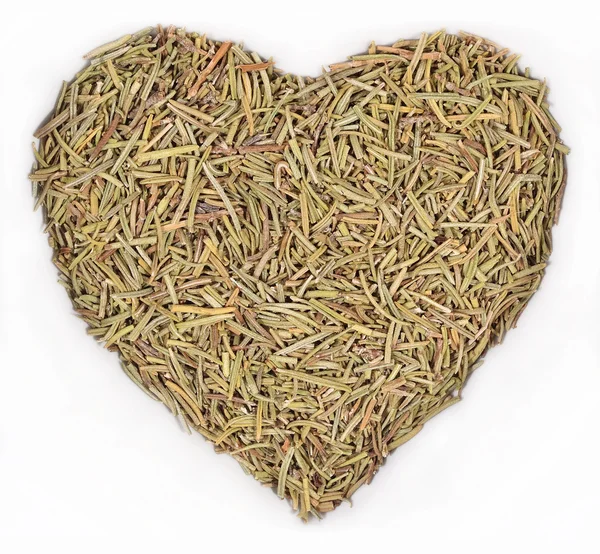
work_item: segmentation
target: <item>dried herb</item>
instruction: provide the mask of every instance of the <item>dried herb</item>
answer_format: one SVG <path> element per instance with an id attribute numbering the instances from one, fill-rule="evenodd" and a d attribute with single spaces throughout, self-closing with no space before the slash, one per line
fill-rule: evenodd
<path id="1" fill-rule="evenodd" d="M 427 420 L 457 401 L 468 375 L 518 318 L 539 285 L 551 251 L 551 227 L 557 219 L 565 185 L 564 147 L 546 101 L 547 85 L 517 68 L 518 57 L 486 40 L 467 34 L 456 36 L 440 32 L 369 49 L 314 79 L 280 73 L 270 62 L 229 42 L 219 43 L 197 34 L 160 26 L 128 36 L 88 53 L 89 65 L 61 90 L 52 118 L 37 131 L 36 167 L 31 174 L 38 206 L 43 205 L 55 263 L 77 313 L 87 322 L 90 334 L 120 355 L 124 371 L 149 395 L 163 403 L 187 425 L 236 458 L 246 471 L 290 500 L 303 518 L 329 511 L 370 480 L 389 453 L 418 433 Z"/>

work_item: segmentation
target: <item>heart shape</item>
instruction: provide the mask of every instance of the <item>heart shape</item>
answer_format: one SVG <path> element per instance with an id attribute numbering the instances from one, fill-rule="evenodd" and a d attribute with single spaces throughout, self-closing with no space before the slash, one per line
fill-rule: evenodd
<path id="1" fill-rule="evenodd" d="M 441 32 L 370 49 L 314 79 L 279 73 L 271 63 L 228 42 L 219 43 L 179 29 L 157 27 L 121 38 L 88 54 L 90 64 L 61 90 L 53 117 L 38 130 L 37 165 L 32 174 L 38 206 L 43 205 L 55 261 L 77 313 L 89 324 L 88 333 L 119 354 L 124 371 L 143 389 L 222 450 L 234 456 L 248 473 L 289 499 L 304 518 L 331 510 L 372 478 L 388 453 L 417 434 L 427 420 L 458 400 L 464 382 L 486 351 L 513 325 L 540 283 L 551 249 L 551 231 L 565 187 L 564 147 L 545 100 L 546 84 L 518 72 L 517 57 L 478 37 Z"/>

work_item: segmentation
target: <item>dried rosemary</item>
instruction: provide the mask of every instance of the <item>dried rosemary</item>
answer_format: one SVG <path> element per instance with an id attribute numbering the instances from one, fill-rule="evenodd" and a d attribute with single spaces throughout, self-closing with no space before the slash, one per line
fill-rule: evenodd
<path id="1" fill-rule="evenodd" d="M 303 518 L 330 511 L 370 480 L 389 453 L 418 433 L 427 420 L 458 400 L 464 382 L 485 352 L 514 324 L 539 285 L 551 251 L 551 227 L 557 219 L 565 184 L 564 147 L 546 101 L 547 85 L 517 68 L 518 57 L 479 37 L 439 32 L 387 46 L 370 45 L 368 52 L 335 65 L 316 79 L 281 73 L 270 62 L 229 42 L 219 43 L 179 29 L 157 27 L 124 37 L 88 53 L 89 65 L 63 87 L 50 120 L 37 131 L 36 165 L 31 175 L 38 206 L 43 206 L 55 262 L 76 311 L 89 324 L 89 334 L 120 355 L 124 371 L 150 396 L 162 402 L 187 425 L 236 458 L 246 471 L 290 500 Z"/>

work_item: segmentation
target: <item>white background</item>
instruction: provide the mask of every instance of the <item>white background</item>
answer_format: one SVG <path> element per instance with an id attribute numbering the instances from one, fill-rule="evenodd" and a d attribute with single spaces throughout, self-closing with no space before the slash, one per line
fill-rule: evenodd
<path id="1" fill-rule="evenodd" d="M 600 512 L 600 321 L 600 180 L 599 53 L 596 16 L 582 2 L 470 1 L 262 1 L 37 1 L 6 2 L 1 9 L 0 68 L 0 549 L 3 554 L 70 552 L 325 552 L 472 553 L 571 552 L 579 554 L 600 552 L 597 528 Z M 463 401 L 428 423 L 423 432 L 392 455 L 371 486 L 363 487 L 354 497 L 354 508 L 344 504 L 321 522 L 302 524 L 284 501 L 243 473 L 234 460 L 216 453 L 202 438 L 185 434 L 164 407 L 143 395 L 119 369 L 116 356 L 102 350 L 84 331 L 56 277 L 39 214 L 33 214 L 27 174 L 31 166 L 31 134 L 53 106 L 60 84 L 82 67 L 82 54 L 105 42 L 154 23 L 173 23 L 223 39 L 239 40 L 289 71 L 316 75 L 322 66 L 364 50 L 371 39 L 383 44 L 442 28 L 475 32 L 523 54 L 521 65 L 548 79 L 553 113 L 563 126 L 563 139 L 573 150 L 568 159 L 569 178 L 560 225 L 555 230 L 555 251 L 541 289 L 503 345 L 493 350 L 467 386 Z"/>

